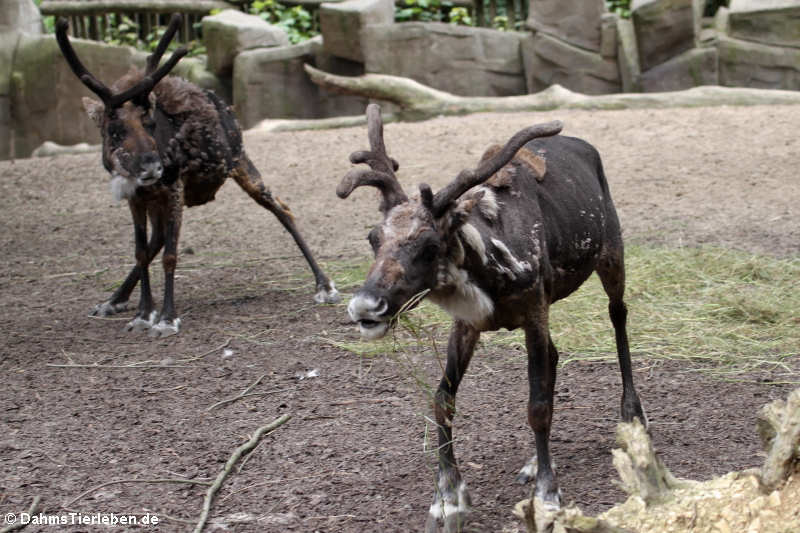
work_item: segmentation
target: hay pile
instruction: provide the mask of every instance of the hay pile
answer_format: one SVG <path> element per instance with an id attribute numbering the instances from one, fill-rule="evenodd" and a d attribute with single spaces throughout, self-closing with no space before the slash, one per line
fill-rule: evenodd
<path id="1" fill-rule="evenodd" d="M 762 408 L 759 414 L 758 429 L 767 457 L 762 468 L 730 473 L 706 482 L 676 479 L 660 461 L 645 430 L 638 421 L 619 424 L 617 434 L 618 449 L 614 450 L 614 464 L 621 478 L 620 486 L 630 495 L 628 499 L 596 518 L 583 516 L 579 509 L 573 507 L 550 513 L 538 501 L 531 507 L 529 499 L 517 504 L 515 513 L 524 520 L 529 533 L 800 533 L 800 388 L 791 393 L 786 401 L 778 400 Z"/>

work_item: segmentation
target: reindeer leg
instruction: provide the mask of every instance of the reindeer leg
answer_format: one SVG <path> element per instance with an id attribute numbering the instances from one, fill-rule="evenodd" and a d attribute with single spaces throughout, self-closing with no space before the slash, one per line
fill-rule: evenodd
<path id="1" fill-rule="evenodd" d="M 232 176 L 239 186 L 243 189 L 258 203 L 273 213 L 292 236 L 309 265 L 315 277 L 317 291 L 314 298 L 317 303 L 336 303 L 340 301 L 340 296 L 333 283 L 321 270 L 295 224 L 294 219 L 288 207 L 284 204 L 267 189 L 262 180 L 259 172 L 247 157 L 244 156 L 238 168 L 233 171 Z"/>
<path id="2" fill-rule="evenodd" d="M 438 525 L 442 522 L 444 533 L 461 531 L 471 504 L 468 492 L 459 472 L 453 448 L 452 437 L 452 423 L 455 412 L 455 402 L 457 389 L 467 369 L 480 333 L 475 329 L 460 321 L 456 321 L 449 337 L 446 368 L 437 390 L 434 402 L 434 407 L 438 438 L 438 467 L 436 489 L 433 503 L 430 508 L 426 526 L 426 533 L 434 533 L 438 531 Z"/>
<path id="3" fill-rule="evenodd" d="M 131 200 L 129 204 L 131 209 L 134 225 L 135 247 L 136 265 L 141 283 L 139 307 L 135 318 L 126 325 L 126 330 L 137 332 L 147 330 L 152 326 L 156 319 L 157 313 L 154 309 L 149 277 L 149 264 L 152 258 L 149 253 L 147 241 L 147 213 L 145 205 Z M 158 228 L 154 226 L 153 231 L 157 232 Z"/>
<path id="4" fill-rule="evenodd" d="M 164 237 L 164 252 L 162 258 L 164 273 L 164 297 L 159 321 L 150 328 L 149 335 L 154 338 L 161 338 L 173 335 L 179 332 L 181 322 L 176 313 L 174 302 L 174 276 L 177 263 L 177 249 L 182 219 L 182 208 L 183 196 L 181 182 L 176 182 L 175 188 L 171 191 L 167 208 L 166 217 L 159 217 L 156 222 L 161 226 Z"/>
<path id="5" fill-rule="evenodd" d="M 528 421 L 534 432 L 536 445 L 536 454 L 526 465 L 517 477 L 517 481 L 528 482 L 535 467 L 536 479 L 533 496 L 541 499 L 546 505 L 556 508 L 560 508 L 561 496 L 550 453 L 549 442 L 553 408 L 553 402 L 558 354 L 550 338 L 547 317 L 546 307 L 536 320 L 525 328 L 528 357 L 529 398 L 528 409 Z"/>
<path id="6" fill-rule="evenodd" d="M 109 300 L 95 306 L 89 316 L 96 316 L 107 317 L 127 310 L 129 297 L 133 290 L 140 280 L 140 271 L 138 266 L 134 266 L 129 273 L 119 288 L 116 289 Z M 148 246 L 148 266 L 163 247 L 163 233 L 155 226 L 151 232 L 151 236 Z"/>
<path id="7" fill-rule="evenodd" d="M 609 315 L 615 331 L 615 337 L 623 386 L 623 393 L 621 403 L 621 417 L 623 421 L 629 422 L 638 417 L 646 428 L 648 424 L 647 418 L 635 389 L 633 381 L 631 359 L 626 328 L 627 314 L 627 308 L 623 299 L 625 287 L 625 274 L 622 245 L 619 245 L 613 252 L 608 254 L 604 261 L 597 268 L 598 275 L 609 298 Z"/>

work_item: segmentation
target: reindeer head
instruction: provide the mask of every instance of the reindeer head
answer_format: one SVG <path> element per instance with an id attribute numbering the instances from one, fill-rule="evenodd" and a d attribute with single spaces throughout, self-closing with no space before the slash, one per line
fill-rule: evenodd
<path id="1" fill-rule="evenodd" d="M 450 256 L 456 232 L 466 221 L 472 209 L 480 199 L 480 195 L 472 195 L 468 198 L 460 198 L 466 191 L 485 181 L 509 162 L 521 147 L 533 138 L 557 134 L 563 126 L 558 121 L 526 128 L 514 135 L 505 146 L 483 160 L 476 169 L 463 171 L 449 184 L 434 195 L 427 184 L 419 185 L 419 194 L 409 198 L 403 191 L 394 173 L 399 167 L 398 163 L 387 155 L 383 139 L 383 129 L 379 106 L 371 103 L 367 109 L 368 133 L 371 151 L 356 151 L 349 157 L 352 163 L 366 163 L 370 168 L 353 169 L 343 179 L 337 189 L 337 196 L 345 199 L 356 187 L 370 185 L 378 188 L 382 194 L 380 209 L 384 216 L 383 222 L 370 231 L 368 238 L 375 255 L 375 261 L 368 272 L 366 282 L 356 293 L 348 305 L 348 312 L 353 321 L 357 322 L 363 338 L 379 338 L 386 333 L 399 311 L 415 306 L 429 291 L 436 290 L 441 281 L 440 270 Z"/>
<path id="2" fill-rule="evenodd" d="M 125 76 L 110 89 L 94 77 L 79 60 L 67 36 L 68 22 L 62 18 L 56 23 L 56 37 L 62 53 L 75 74 L 101 101 L 84 97 L 83 102 L 88 114 L 100 129 L 103 141 L 103 164 L 112 176 L 112 190 L 116 199 L 127 198 L 138 188 L 155 184 L 161 177 L 164 169 L 155 136 L 156 124 L 154 117 L 154 107 L 151 92 L 155 86 L 178 62 L 188 51 L 184 48 L 177 49 L 165 64 L 158 69 L 159 62 L 181 23 L 180 15 L 173 15 L 169 26 L 153 54 L 148 57 L 145 71 L 142 76 Z"/>

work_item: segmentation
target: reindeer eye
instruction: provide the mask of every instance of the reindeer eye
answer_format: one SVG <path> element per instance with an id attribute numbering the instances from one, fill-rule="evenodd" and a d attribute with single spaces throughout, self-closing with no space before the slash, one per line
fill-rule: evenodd
<path id="1" fill-rule="evenodd" d="M 113 122 L 108 125 L 108 134 L 113 140 L 118 141 L 122 139 L 125 132 L 124 128 L 120 123 Z"/>

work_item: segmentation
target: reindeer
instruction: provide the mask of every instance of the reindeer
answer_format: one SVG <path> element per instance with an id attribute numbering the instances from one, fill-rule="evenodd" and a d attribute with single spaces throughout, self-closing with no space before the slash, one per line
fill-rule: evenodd
<path id="1" fill-rule="evenodd" d="M 259 204 L 274 214 L 294 239 L 308 263 L 316 279 L 315 301 L 333 303 L 339 301 L 338 292 L 319 267 L 298 230 L 290 209 L 265 186 L 258 171 L 245 153 L 240 128 L 231 109 L 215 94 L 177 77 L 165 77 L 188 51 L 181 47 L 159 68 L 159 62 L 181 23 L 180 15 L 173 15 L 167 30 L 148 59 L 144 72 L 134 68 L 109 88 L 95 78 L 80 62 L 67 36 L 68 22 L 59 18 L 56 27 L 57 41 L 64 56 L 74 73 L 101 101 L 83 98 L 84 108 L 102 133 L 102 162 L 111 177 L 112 194 L 116 200 L 127 199 L 133 217 L 136 264 L 109 300 L 96 306 L 90 314 L 97 316 L 108 316 L 126 310 L 129 297 L 136 284 L 141 280 L 141 294 L 136 317 L 125 326 L 128 331 L 149 331 L 152 337 L 162 337 L 178 333 L 180 324 L 174 305 L 174 276 L 177 260 L 177 248 L 184 204 L 189 207 L 210 202 L 227 178 L 231 178 Z M 154 307 L 148 272 L 149 265 L 162 249 L 165 278 L 163 303 L 160 314 Z M 147 238 L 147 218 L 153 225 L 149 242 Z"/>
<path id="2" fill-rule="evenodd" d="M 519 130 L 504 146 L 490 146 L 475 170 L 465 170 L 434 195 L 427 184 L 419 184 L 419 195 L 407 196 L 394 175 L 400 165 L 386 154 L 380 108 L 373 104 L 366 109 L 370 150 L 351 153 L 350 162 L 370 166 L 351 169 L 337 187 L 337 196 L 346 198 L 359 186 L 370 185 L 380 189 L 383 221 L 367 235 L 376 259 L 365 280 L 348 304 L 348 313 L 366 339 L 383 337 L 401 310 L 412 306 L 424 296 L 441 306 L 455 319 L 448 341 L 446 367 L 433 401 L 438 433 L 439 451 L 436 489 L 425 530 L 435 532 L 441 522 L 445 532 L 458 531 L 471 503 L 454 454 L 452 432 L 456 393 L 482 331 L 522 328 L 525 332 L 529 382 L 528 421 L 535 435 L 536 453 L 516 477 L 523 484 L 535 479 L 534 496 L 553 508 L 559 508 L 561 497 L 549 449 L 549 440 L 558 354 L 549 334 L 548 317 L 550 305 L 573 292 L 596 270 L 609 298 L 609 314 L 614 328 L 623 384 L 621 412 L 623 420 L 646 419 L 633 383 L 626 327 L 623 248 L 620 227 L 598 152 L 584 140 L 558 135 L 563 125 L 556 121 Z"/>

